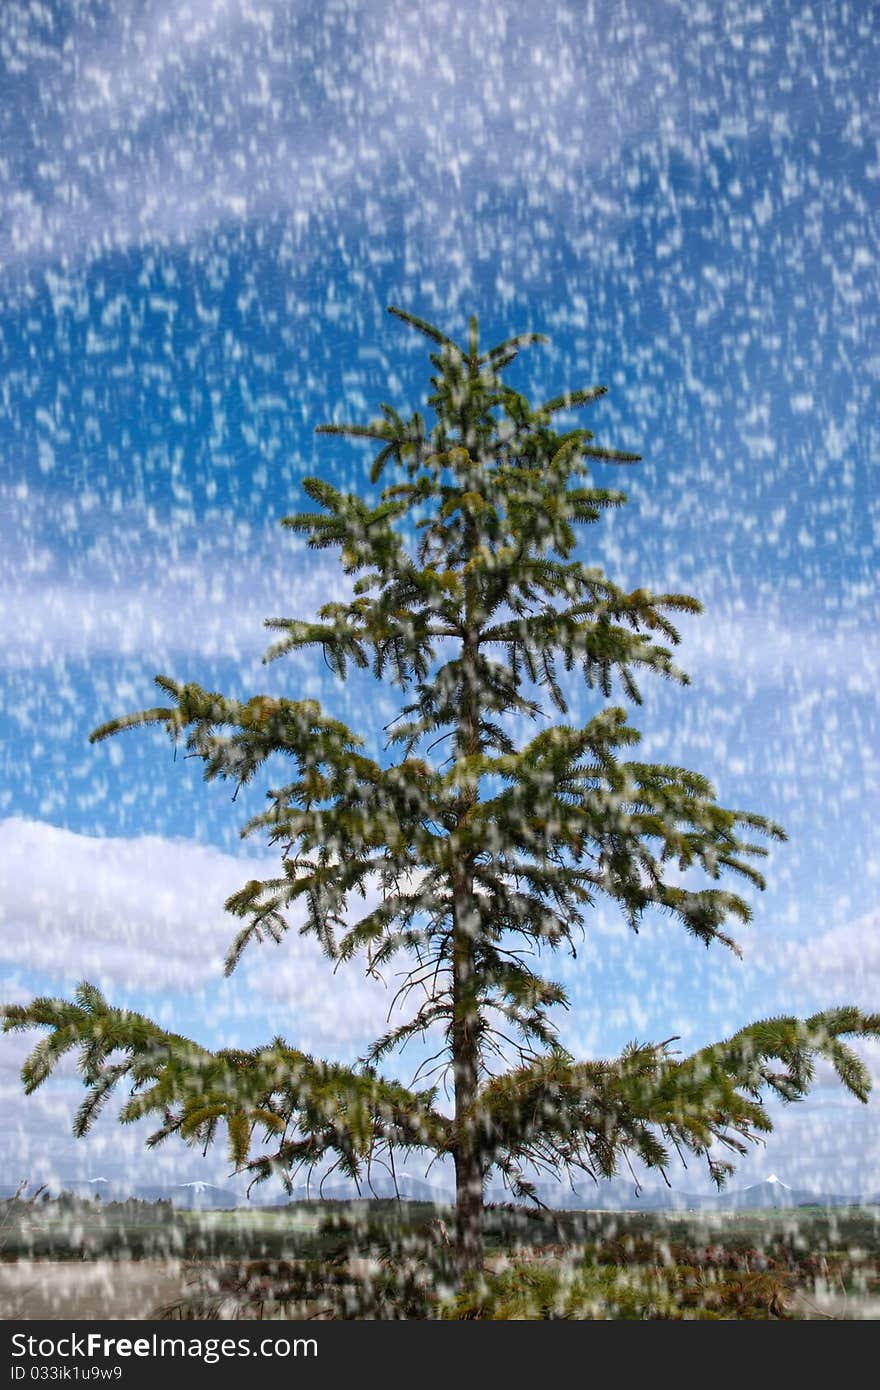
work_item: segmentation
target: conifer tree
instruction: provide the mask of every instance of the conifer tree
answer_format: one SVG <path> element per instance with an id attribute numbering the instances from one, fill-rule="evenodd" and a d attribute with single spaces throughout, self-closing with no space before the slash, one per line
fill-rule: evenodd
<path id="1" fill-rule="evenodd" d="M 315 549 L 339 547 L 344 573 L 355 577 L 351 601 L 324 604 L 316 618 L 269 618 L 276 639 L 267 661 L 308 646 L 344 680 L 350 662 L 409 691 L 409 701 L 385 731 L 399 758 L 385 766 L 361 752 L 365 740 L 312 701 L 258 696 L 243 702 L 159 675 L 164 704 L 102 725 L 91 740 L 156 723 L 203 761 L 204 777 L 245 785 L 276 754 L 295 768 L 242 833 L 263 833 L 281 853 L 277 877 L 250 881 L 225 904 L 241 925 L 226 962 L 229 972 L 252 943 L 281 940 L 295 917 L 337 962 L 361 957 L 374 975 L 398 956 L 407 963 L 398 999 L 405 1016 L 350 1068 L 312 1058 L 279 1039 L 249 1052 L 205 1049 L 105 1000 L 85 983 L 72 1001 L 44 998 L 4 1009 L 4 1029 L 47 1028 L 22 1070 L 26 1090 L 36 1089 L 66 1052 L 79 1049 L 86 1097 L 74 1125 L 83 1134 L 117 1083 L 130 1088 L 121 1119 L 158 1115 L 154 1144 L 172 1135 L 207 1146 L 225 1126 L 232 1163 L 258 1181 L 332 1163 L 355 1179 L 384 1151 L 451 1158 L 456 1176 L 458 1278 L 465 1282 L 482 1264 L 482 1212 L 487 1177 L 496 1170 L 517 1197 L 535 1197 L 535 1173 L 578 1170 L 607 1177 L 632 1158 L 663 1169 L 674 1150 L 702 1155 L 720 1184 L 732 1167 L 718 1149 L 738 1153 L 772 1127 L 763 1096 L 804 1097 L 819 1055 L 830 1061 L 846 1088 L 865 1101 L 870 1085 L 865 1066 L 843 1039 L 880 1033 L 880 1018 L 849 1007 L 749 1024 L 733 1037 L 682 1059 L 666 1043 L 633 1045 L 614 1061 L 578 1061 L 561 1045 L 550 1015 L 567 1001 L 563 988 L 540 972 L 540 953 L 571 945 L 599 899 L 611 899 L 635 931 L 646 913 L 660 911 L 700 943 L 737 949 L 728 924 L 750 920 L 749 904 L 719 881 L 728 873 L 764 887 L 756 862 L 784 832 L 761 815 L 720 807 L 706 777 L 681 767 L 638 760 L 638 736 L 621 704 L 604 703 L 584 727 L 558 722 L 517 745 L 516 720 L 546 718 L 541 691 L 563 716 L 569 711 L 557 669 L 579 670 L 605 703 L 616 689 L 637 704 L 643 674 L 687 682 L 672 658 L 676 615 L 701 608 L 690 595 L 622 589 L 597 568 L 573 558 L 577 531 L 626 501 L 624 493 L 591 482 L 588 464 L 634 464 L 638 456 L 595 445 L 591 431 L 558 423 L 603 396 L 604 387 L 568 391 L 536 407 L 505 382 L 504 371 L 539 334 L 524 334 L 481 353 L 475 319 L 463 347 L 420 317 L 390 310 L 431 342 L 433 425 L 417 412 L 406 420 L 388 404 L 370 425 L 326 425 L 320 432 L 375 442 L 370 484 L 392 467 L 398 475 L 372 503 L 312 476 L 302 486 L 318 510 L 298 513 L 282 522 Z M 411 1038 L 436 1038 L 451 1081 L 452 1115 L 443 1109 L 438 1082 L 422 1091 L 382 1078 L 378 1065 Z M 379 905 L 359 915 L 357 898 L 378 882 Z M 681 874 L 702 869 L 706 886 L 683 887 Z M 448 757 L 430 761 L 430 751 L 448 737 Z"/>

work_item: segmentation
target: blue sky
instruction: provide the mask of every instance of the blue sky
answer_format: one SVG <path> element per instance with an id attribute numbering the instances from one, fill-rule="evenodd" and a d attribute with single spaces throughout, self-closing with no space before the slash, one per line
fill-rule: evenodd
<path id="1" fill-rule="evenodd" d="M 400 693 L 361 677 L 344 686 L 310 658 L 263 667 L 264 616 L 305 616 L 345 586 L 331 552 L 309 553 L 276 522 L 305 504 L 299 479 L 313 472 L 366 492 L 368 452 L 312 433 L 328 419 L 367 420 L 383 399 L 412 411 L 427 394 L 424 345 L 384 313 L 395 302 L 458 332 L 476 311 L 487 340 L 534 328 L 552 339 L 516 362 L 510 381 L 535 395 L 600 382 L 611 388 L 590 419 L 600 441 L 644 454 L 640 468 L 596 475 L 629 491 L 630 505 L 584 535 L 579 555 L 624 584 L 695 592 L 707 613 L 687 625 L 679 659 L 694 681 L 685 692 L 645 682 L 644 752 L 710 774 L 724 803 L 762 811 L 786 825 L 738 963 L 653 923 L 635 940 L 606 912 L 590 923 L 577 961 L 559 964 L 574 1001 L 563 1032 L 573 1049 L 596 1055 L 675 1031 L 692 1047 L 772 1011 L 808 1011 L 845 999 L 875 1009 L 880 1001 L 880 851 L 877 840 L 878 194 L 878 27 L 870 6 L 843 3 L 445 4 L 335 3 L 6 2 L 0 17 L 0 961 L 5 999 L 67 989 L 80 976 L 209 1044 L 259 1041 L 277 1031 L 314 1050 L 352 1058 L 383 1024 L 383 997 L 352 968 L 334 978 L 298 937 L 254 953 L 228 983 L 219 974 L 231 932 L 221 902 L 250 874 L 237 830 L 256 802 L 235 805 L 151 733 L 91 749 L 87 733 L 107 717 L 151 703 L 155 671 L 245 696 L 261 690 L 313 696 L 369 738 L 397 711 Z M 811 1103 L 784 1114 L 778 1138 L 743 1165 L 743 1182 L 772 1170 L 803 1185 L 880 1190 L 880 1120 L 823 1083 Z M 103 1126 L 86 1145 L 68 1139 L 72 1081 L 25 1102 L 15 1082 L 24 1042 L 0 1043 L 3 1177 L 90 1173 L 109 1161 L 143 1176 L 140 1136 Z M 203 1175 L 198 1158 L 169 1148 L 161 1161 L 184 1180 Z M 574 718 L 590 718 L 596 698 L 572 685 Z"/>

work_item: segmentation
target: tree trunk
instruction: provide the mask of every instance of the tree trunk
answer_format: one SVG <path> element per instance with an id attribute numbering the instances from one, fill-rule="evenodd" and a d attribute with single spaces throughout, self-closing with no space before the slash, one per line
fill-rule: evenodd
<path id="1" fill-rule="evenodd" d="M 479 1035 L 474 993 L 473 943 L 469 930 L 466 901 L 457 893 L 454 954 L 453 1013 L 453 1061 L 456 1127 L 454 1156 L 456 1173 L 456 1258 L 458 1278 L 461 1284 L 483 1268 L 483 1174 L 480 1160 L 474 1113 L 479 1084 Z"/>
<path id="2" fill-rule="evenodd" d="M 483 1175 L 475 1110 L 480 1080 L 480 1021 L 475 958 L 475 923 L 473 915 L 474 879 L 472 861 L 465 856 L 453 879 L 453 995 L 452 1056 L 455 1094 L 455 1147 L 457 1230 L 457 1271 L 460 1284 L 483 1269 Z M 463 644 L 464 682 L 458 744 L 459 755 L 471 756 L 480 752 L 479 713 L 475 666 L 477 654 L 474 581 L 468 579 L 466 636 Z M 477 788 L 467 788 L 459 798 L 458 819 L 460 823 L 477 800 Z"/>
<path id="3" fill-rule="evenodd" d="M 483 1177 L 478 1160 L 472 1151 L 468 1153 L 456 1153 L 456 1265 L 459 1285 L 464 1286 L 472 1276 L 482 1271 L 484 1258 L 483 1213 Z"/>

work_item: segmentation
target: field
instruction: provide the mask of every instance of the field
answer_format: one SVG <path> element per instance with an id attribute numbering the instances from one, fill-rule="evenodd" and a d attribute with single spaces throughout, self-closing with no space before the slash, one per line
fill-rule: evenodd
<path id="1" fill-rule="evenodd" d="M 880 1317 L 880 1207 L 722 1213 L 527 1212 L 507 1206 L 488 1209 L 486 1277 L 464 1296 L 453 1293 L 450 1210 L 415 1202 L 314 1202 L 236 1211 L 183 1212 L 165 1203 L 94 1203 L 63 1197 L 57 1201 L 0 1204 L 0 1318 L 9 1319 L 344 1317 L 424 1318 L 855 1319 Z"/>

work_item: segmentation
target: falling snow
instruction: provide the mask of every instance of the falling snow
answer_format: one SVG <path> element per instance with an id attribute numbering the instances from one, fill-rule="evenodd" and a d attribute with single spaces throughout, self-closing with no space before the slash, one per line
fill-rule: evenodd
<path id="1" fill-rule="evenodd" d="M 557 963 L 572 1006 L 561 1028 L 578 1056 L 614 1055 L 629 1041 L 678 1036 L 688 1052 L 768 1014 L 880 1003 L 876 555 L 880 401 L 878 25 L 869 4 L 587 0 L 539 5 L 348 0 L 292 6 L 280 0 L 3 0 L 0 25 L 0 999 L 67 993 L 85 975 L 114 999 L 210 1046 L 253 1046 L 278 1033 L 323 1056 L 352 1061 L 384 1027 L 387 993 L 355 963 L 333 972 L 308 937 L 262 946 L 227 980 L 221 965 L 234 931 L 222 903 L 246 879 L 272 870 L 266 849 L 237 837 L 265 784 L 236 803 L 155 733 L 90 747 L 94 726 L 149 702 L 156 671 L 246 699 L 256 691 L 316 701 L 364 735 L 366 754 L 380 759 L 398 694 L 357 671 L 342 683 L 308 650 L 265 668 L 266 616 L 312 617 L 320 604 L 351 596 L 334 551 L 310 551 L 277 522 L 305 505 L 300 483 L 309 474 L 370 496 L 368 451 L 313 432 L 318 423 L 369 419 L 383 400 L 407 414 L 424 406 L 424 345 L 385 315 L 393 302 L 461 337 L 473 312 L 488 343 L 528 329 L 549 335 L 511 367 L 510 381 L 535 398 L 601 382 L 610 389 L 589 420 L 598 440 L 645 457 L 626 477 L 629 505 L 581 534 L 577 555 L 621 584 L 696 593 L 706 613 L 685 622 L 678 660 L 693 678 L 687 690 L 643 680 L 643 757 L 700 769 L 714 780 L 722 805 L 754 809 L 786 826 L 737 960 L 704 950 L 655 920 L 635 940 L 609 907 L 587 920 L 576 958 Z M 108 1113 L 82 1143 L 69 1134 L 80 1092 L 73 1075 L 25 1099 L 17 1075 L 29 1041 L 13 1034 L 0 1045 L 0 1186 L 107 1179 L 123 1187 L 230 1181 L 225 1157 L 143 1149 L 144 1129 L 119 1130 Z M 880 1108 L 860 1106 L 823 1075 L 811 1100 L 781 1112 L 769 1144 L 743 1160 L 735 1181 L 862 1196 L 880 1193 Z M 572 679 L 570 723 L 587 723 L 602 701 Z M 671 1174 L 680 1190 L 705 1192 L 704 1174 Z M 619 475 L 596 465 L 598 486 L 619 486 Z"/>

